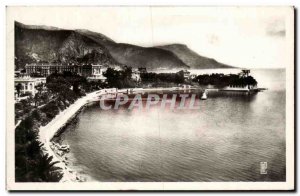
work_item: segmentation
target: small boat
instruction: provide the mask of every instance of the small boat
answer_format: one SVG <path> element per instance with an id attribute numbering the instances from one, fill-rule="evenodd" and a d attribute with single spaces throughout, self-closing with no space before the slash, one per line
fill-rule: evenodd
<path id="1" fill-rule="evenodd" d="M 206 100 L 207 98 L 206 90 L 205 90 L 202 95 L 201 100 Z"/>
<path id="2" fill-rule="evenodd" d="M 70 150 L 69 145 L 61 145 L 59 149 L 62 151 L 69 152 Z"/>

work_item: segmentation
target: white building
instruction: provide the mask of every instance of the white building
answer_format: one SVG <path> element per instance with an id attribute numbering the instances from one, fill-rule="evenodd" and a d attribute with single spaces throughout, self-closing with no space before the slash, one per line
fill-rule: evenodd
<path id="1" fill-rule="evenodd" d="M 106 78 L 104 75 L 103 77 L 103 73 L 108 69 L 106 68 L 105 68 L 101 65 L 92 65 L 92 73 L 90 77 L 87 77 L 87 80 L 90 81 L 95 81 L 99 80 L 104 81 L 106 80 Z"/>
<path id="2" fill-rule="evenodd" d="M 15 78 L 15 95 L 17 98 L 18 94 L 17 89 L 18 87 L 16 86 L 20 85 L 20 94 L 30 93 L 30 94 L 34 96 L 35 95 L 37 91 L 35 87 L 39 84 L 44 83 L 46 83 L 46 78 L 36 78 L 26 77 L 23 77 L 19 78 Z"/>
<path id="3" fill-rule="evenodd" d="M 141 81 L 140 72 L 137 70 L 136 70 L 132 72 L 132 76 L 131 77 L 134 81 L 139 82 Z"/>
<path id="4" fill-rule="evenodd" d="M 188 70 L 184 70 L 183 72 L 185 80 L 186 78 L 187 80 L 190 76 L 191 71 L 190 73 Z"/>
<path id="5" fill-rule="evenodd" d="M 191 74 L 190 77 L 190 79 L 194 79 L 198 76 L 195 74 Z"/>

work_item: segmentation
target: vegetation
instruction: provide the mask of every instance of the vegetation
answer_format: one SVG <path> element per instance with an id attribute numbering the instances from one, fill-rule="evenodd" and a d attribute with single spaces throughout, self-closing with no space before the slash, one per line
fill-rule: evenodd
<path id="1" fill-rule="evenodd" d="M 149 73 L 143 73 L 141 74 L 141 78 L 143 82 L 170 82 L 179 84 L 184 82 L 183 72 L 173 73 L 155 73 L 151 72 Z"/>
<path id="2" fill-rule="evenodd" d="M 79 75 L 75 73 L 69 72 L 65 72 L 61 73 L 54 73 L 47 77 L 46 87 L 53 93 L 56 94 L 60 94 L 71 93 L 71 91 L 73 91 L 71 95 L 69 96 L 75 96 L 79 94 L 80 94 L 80 85 L 81 85 L 87 82 L 85 77 Z"/>
<path id="3" fill-rule="evenodd" d="M 132 79 L 132 68 L 130 67 L 125 67 L 125 69 L 119 71 L 112 68 L 108 68 L 103 74 L 107 79 L 106 78 L 107 83 L 107 87 L 124 88 L 128 88 L 135 87 L 136 85 L 136 84 Z"/>
<path id="4" fill-rule="evenodd" d="M 22 90 L 22 86 L 19 82 L 16 86 L 16 89 L 18 97 L 20 96 L 21 88 Z"/>
<path id="5" fill-rule="evenodd" d="M 183 71 L 181 71 L 177 73 L 142 73 L 140 74 L 141 80 L 140 84 L 132 79 L 132 68 L 130 67 L 125 67 L 125 69 L 119 71 L 109 67 L 103 75 L 107 78 L 105 87 L 123 88 L 127 88 L 142 87 L 148 84 L 148 85 L 155 86 L 172 86 L 177 85 L 181 83 L 185 83 Z"/>
<path id="6" fill-rule="evenodd" d="M 83 84 L 82 87 L 85 91 L 86 92 L 91 92 L 102 89 L 107 87 L 107 84 L 106 83 L 99 80 L 95 80 L 97 81 L 88 81 L 88 82 Z"/>
<path id="7" fill-rule="evenodd" d="M 230 86 L 243 86 L 243 87 L 247 85 L 257 85 L 257 81 L 251 76 L 242 76 L 235 74 L 226 75 L 222 74 L 215 74 L 207 75 L 209 74 L 205 74 L 203 75 L 198 75 L 195 79 L 194 77 L 193 81 L 196 82 L 201 85 L 214 85 L 219 87 Z"/>
<path id="8" fill-rule="evenodd" d="M 84 87 L 88 86 L 87 81 L 82 77 L 72 73 L 64 73 L 60 74 L 53 74 L 48 77 L 45 86 L 39 85 L 36 87 L 38 92 L 34 96 L 15 104 L 16 110 L 16 119 L 22 122 L 15 128 L 15 176 L 17 182 L 58 182 L 62 177 L 61 169 L 55 166 L 57 162 L 52 162 L 53 157 L 49 157 L 48 154 L 44 154 L 42 150 L 43 146 L 38 140 L 38 131 L 40 126 L 44 126 L 52 120 L 59 112 L 67 107 L 87 91 Z"/>
<path id="9" fill-rule="evenodd" d="M 36 115 L 29 115 L 26 119 L 22 121 L 15 131 L 15 174 L 16 182 L 55 182 L 59 181 L 62 177 L 61 169 L 55 166 L 56 162 L 52 162 L 53 157 L 49 157 L 48 154 L 44 154 L 41 149 L 44 146 L 38 140 L 38 126 L 39 124 L 35 122 L 40 120 L 41 116 L 37 115 L 39 113 L 33 113 Z"/>

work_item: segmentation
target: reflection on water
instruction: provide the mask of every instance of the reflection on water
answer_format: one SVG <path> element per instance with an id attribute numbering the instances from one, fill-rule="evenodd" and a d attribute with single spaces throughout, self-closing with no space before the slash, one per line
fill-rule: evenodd
<path id="1" fill-rule="evenodd" d="M 91 180 L 104 181 L 285 181 L 285 90 L 271 90 L 249 96 L 244 94 L 209 93 L 207 100 L 198 102 L 200 110 L 190 110 L 162 109 L 158 106 L 152 106 L 150 110 L 138 109 L 129 110 L 125 107 L 115 110 L 102 111 L 98 104 L 87 107 L 78 117 L 77 123 L 70 126 L 62 136 L 63 142 L 69 144 L 71 148 L 69 158 L 76 169 L 81 168 L 83 173 L 91 176 Z M 260 162 L 268 162 L 268 174 L 260 175 Z"/>

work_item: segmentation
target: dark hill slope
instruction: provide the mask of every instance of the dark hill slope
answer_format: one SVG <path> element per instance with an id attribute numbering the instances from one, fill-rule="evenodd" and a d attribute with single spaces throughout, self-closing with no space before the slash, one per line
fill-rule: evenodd
<path id="1" fill-rule="evenodd" d="M 192 68 L 196 69 L 213 68 L 227 68 L 232 67 L 217 62 L 213 59 L 201 56 L 186 47 L 185 45 L 177 44 L 155 47 L 144 47 L 116 42 L 102 34 L 86 30 L 67 30 L 46 26 L 25 25 L 15 21 L 15 63 L 17 69 L 24 68 L 26 63 L 39 62 L 58 62 L 65 63 L 80 62 L 96 63 L 109 66 L 120 65 L 126 65 L 134 68 L 145 67 L 149 70 L 162 69 L 185 69 Z"/>
<path id="2" fill-rule="evenodd" d="M 180 59 L 187 65 L 191 67 L 191 69 L 205 69 L 224 68 L 233 68 L 233 66 L 226 65 L 222 63 L 217 62 L 215 59 L 209 58 L 202 56 L 199 55 L 195 52 L 190 49 L 185 45 L 179 44 L 172 44 L 170 45 L 158 46 L 158 48 L 161 48 L 172 52 L 177 55 L 179 59 Z"/>
<path id="3" fill-rule="evenodd" d="M 16 64 L 16 68 L 23 68 L 26 63 L 38 62 L 61 62 L 63 63 L 76 62 L 80 59 L 82 59 L 87 55 L 91 53 L 98 53 L 99 58 L 95 58 L 93 63 L 110 64 L 117 63 L 111 56 L 105 47 L 102 46 L 91 39 L 87 37 L 70 30 L 44 29 L 34 28 L 30 26 L 26 28 L 27 26 L 17 24 L 16 22 L 15 27 L 15 48 Z"/>

